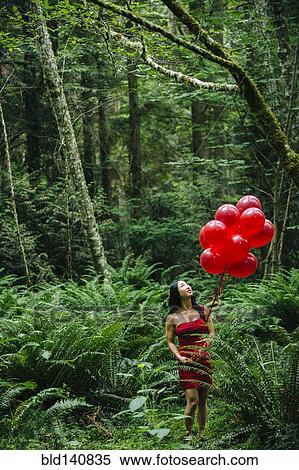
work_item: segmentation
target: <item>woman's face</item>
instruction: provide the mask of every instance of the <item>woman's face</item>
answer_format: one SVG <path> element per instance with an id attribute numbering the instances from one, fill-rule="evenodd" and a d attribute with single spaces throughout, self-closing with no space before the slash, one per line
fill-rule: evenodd
<path id="1" fill-rule="evenodd" d="M 181 297 L 191 297 L 193 294 L 192 289 L 186 282 L 182 281 L 178 281 L 178 290 Z"/>

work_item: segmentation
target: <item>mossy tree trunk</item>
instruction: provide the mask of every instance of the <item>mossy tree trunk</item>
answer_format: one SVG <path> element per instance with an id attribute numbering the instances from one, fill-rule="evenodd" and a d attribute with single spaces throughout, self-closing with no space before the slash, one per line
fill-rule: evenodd
<path id="1" fill-rule="evenodd" d="M 93 207 L 89 194 L 85 179 L 77 143 L 61 79 L 59 73 L 50 38 L 41 6 L 36 2 L 32 2 L 32 8 L 33 12 L 36 17 L 36 24 L 38 32 L 37 41 L 40 49 L 41 61 L 44 77 L 51 103 L 54 112 L 61 141 L 64 146 L 68 164 L 71 172 L 81 216 L 81 220 L 90 250 L 96 272 L 103 274 L 104 281 L 108 281 L 110 277 L 102 239 L 98 229 Z"/>

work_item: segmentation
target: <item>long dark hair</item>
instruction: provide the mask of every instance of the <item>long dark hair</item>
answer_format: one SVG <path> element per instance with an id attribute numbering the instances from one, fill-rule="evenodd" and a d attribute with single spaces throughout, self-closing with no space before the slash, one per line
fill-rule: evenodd
<path id="1" fill-rule="evenodd" d="M 168 314 L 171 314 L 177 312 L 182 306 L 181 301 L 181 297 L 178 288 L 178 282 L 180 281 L 175 281 L 171 284 L 170 288 L 169 299 L 168 304 L 169 302 L 169 310 Z M 191 301 L 193 308 L 197 310 L 199 313 L 201 318 L 206 319 L 205 316 L 204 311 L 204 307 L 200 305 L 197 303 L 194 295 L 191 296 Z"/>

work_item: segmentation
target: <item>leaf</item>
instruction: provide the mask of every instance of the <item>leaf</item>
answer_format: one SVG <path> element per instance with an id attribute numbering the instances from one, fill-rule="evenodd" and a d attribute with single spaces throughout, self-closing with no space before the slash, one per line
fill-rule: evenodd
<path id="1" fill-rule="evenodd" d="M 160 441 L 170 433 L 170 429 L 168 428 L 160 428 L 162 429 L 157 429 L 149 430 L 148 432 L 150 435 L 158 437 L 158 438 Z"/>
<path id="2" fill-rule="evenodd" d="M 145 403 L 147 399 L 147 397 L 139 396 L 141 397 L 137 397 L 131 401 L 129 405 L 129 409 L 133 412 L 141 408 Z"/>
<path id="3" fill-rule="evenodd" d="M 69 445 L 67 446 L 76 447 L 80 447 L 81 443 L 79 441 L 75 440 L 71 441 L 70 440 L 67 444 Z"/>
<path id="4" fill-rule="evenodd" d="M 130 412 L 130 410 L 125 410 L 123 411 L 122 411 L 112 416 L 112 420 L 113 419 L 122 415 L 126 414 Z"/>
<path id="5" fill-rule="evenodd" d="M 69 413 L 78 408 L 83 407 L 89 408 L 91 405 L 85 402 L 85 400 L 81 398 L 69 398 L 71 399 L 66 399 L 58 401 L 52 406 L 51 407 L 47 409 L 47 415 L 52 417 L 63 413 Z"/>
<path id="6" fill-rule="evenodd" d="M 51 351 L 45 350 L 43 350 L 41 354 L 42 357 L 47 360 L 48 359 L 49 359 L 51 355 Z"/>
<path id="7" fill-rule="evenodd" d="M 134 418 L 139 418 L 144 417 L 144 413 L 143 412 L 139 412 L 134 414 Z"/>

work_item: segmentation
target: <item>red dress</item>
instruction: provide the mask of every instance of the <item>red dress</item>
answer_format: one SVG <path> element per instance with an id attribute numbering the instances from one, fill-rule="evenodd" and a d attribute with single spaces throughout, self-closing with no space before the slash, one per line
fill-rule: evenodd
<path id="1" fill-rule="evenodd" d="M 181 356 L 191 358 L 194 363 L 179 363 L 179 372 L 180 382 L 184 389 L 199 388 L 209 386 L 212 384 L 212 368 L 210 354 L 206 349 L 207 343 L 202 337 L 203 334 L 207 334 L 209 333 L 206 321 L 200 317 L 194 321 L 186 322 L 176 326 L 176 335 L 178 336 L 179 344 L 178 350 Z"/>

